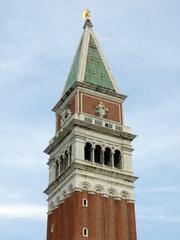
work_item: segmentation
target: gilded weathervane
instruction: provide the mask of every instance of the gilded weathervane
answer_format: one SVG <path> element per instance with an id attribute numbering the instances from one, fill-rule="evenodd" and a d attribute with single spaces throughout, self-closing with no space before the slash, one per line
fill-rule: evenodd
<path id="1" fill-rule="evenodd" d="M 83 19 L 88 20 L 86 19 L 90 19 L 91 15 L 91 11 L 88 9 L 87 9 L 83 11 Z"/>

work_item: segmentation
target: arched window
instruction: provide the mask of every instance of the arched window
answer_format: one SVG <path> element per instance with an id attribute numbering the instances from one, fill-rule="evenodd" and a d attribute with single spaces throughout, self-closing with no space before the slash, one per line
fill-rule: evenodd
<path id="1" fill-rule="evenodd" d="M 94 155 L 95 163 L 97 163 L 101 164 L 101 154 L 102 150 L 101 152 L 101 146 L 97 145 L 96 146 L 94 151 Z"/>
<path id="2" fill-rule="evenodd" d="M 55 169 L 55 177 L 57 178 L 59 175 L 59 161 L 57 159 Z"/>
<path id="3" fill-rule="evenodd" d="M 120 151 L 118 150 L 116 150 L 114 154 L 114 167 L 119 168 L 117 169 L 122 169 L 121 155 Z"/>
<path id="4" fill-rule="evenodd" d="M 111 149 L 107 147 L 106 146 L 104 153 L 104 164 L 108 166 L 111 166 Z"/>
<path id="5" fill-rule="evenodd" d="M 84 150 L 85 161 L 86 160 L 91 161 L 91 157 L 92 147 L 91 143 L 87 142 L 89 143 L 86 143 Z"/>

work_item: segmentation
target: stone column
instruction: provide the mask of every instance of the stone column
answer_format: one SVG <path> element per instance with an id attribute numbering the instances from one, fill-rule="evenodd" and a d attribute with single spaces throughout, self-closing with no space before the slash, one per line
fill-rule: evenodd
<path id="1" fill-rule="evenodd" d="M 132 148 L 130 147 L 128 148 L 124 148 L 122 152 L 121 150 L 121 164 L 122 170 L 123 170 L 127 171 L 132 172 Z"/>
<path id="2" fill-rule="evenodd" d="M 70 162 L 69 151 L 67 151 L 67 156 L 68 166 L 69 168 Z"/>
<path id="3" fill-rule="evenodd" d="M 95 160 L 94 156 L 95 152 L 95 145 L 92 145 L 91 154 L 91 162 L 93 162 L 94 164 Z"/>
<path id="4" fill-rule="evenodd" d="M 114 150 L 112 150 L 111 155 L 111 167 L 114 168 L 114 152 L 115 154 Z"/>
<path id="5" fill-rule="evenodd" d="M 49 167 L 49 184 L 55 180 L 55 163 L 53 162 Z"/>
<path id="6" fill-rule="evenodd" d="M 72 147 L 70 145 L 69 152 L 69 161 L 71 165 L 72 159 Z"/>
<path id="7" fill-rule="evenodd" d="M 61 163 L 62 161 L 61 168 L 62 166 L 61 171 L 61 172 L 64 171 L 64 157 L 65 156 L 61 155 Z"/>
<path id="8" fill-rule="evenodd" d="M 61 168 L 60 164 L 61 166 L 60 161 L 60 157 L 58 157 L 58 161 L 59 167 L 58 174 L 59 176 L 61 172 Z"/>
<path id="9" fill-rule="evenodd" d="M 105 148 L 103 147 L 101 151 L 101 164 L 104 165 L 104 156 Z"/>
<path id="10" fill-rule="evenodd" d="M 72 144 L 72 161 L 79 160 L 84 160 L 84 140 L 80 139 L 76 139 Z"/>

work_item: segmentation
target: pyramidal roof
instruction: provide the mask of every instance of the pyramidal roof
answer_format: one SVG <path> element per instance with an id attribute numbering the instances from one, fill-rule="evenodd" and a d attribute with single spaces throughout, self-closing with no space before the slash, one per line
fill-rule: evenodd
<path id="1" fill-rule="evenodd" d="M 98 86 L 117 92 L 119 92 L 110 70 L 106 62 L 96 37 L 93 31 L 92 27 L 93 27 L 91 22 L 88 18 L 84 25 L 84 30 L 77 50 L 74 58 L 64 89 L 63 94 L 63 96 L 76 81 L 83 82 L 91 84 Z"/>

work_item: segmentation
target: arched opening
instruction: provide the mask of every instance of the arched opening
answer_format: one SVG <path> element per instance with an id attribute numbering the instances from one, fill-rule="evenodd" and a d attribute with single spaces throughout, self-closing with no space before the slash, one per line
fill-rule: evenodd
<path id="1" fill-rule="evenodd" d="M 104 164 L 108 166 L 111 166 L 111 149 L 107 147 L 106 146 L 104 153 Z"/>
<path id="2" fill-rule="evenodd" d="M 85 161 L 86 160 L 91 161 L 91 157 L 92 147 L 91 143 L 87 142 L 89 143 L 86 143 L 84 150 Z"/>
<path id="3" fill-rule="evenodd" d="M 59 175 L 59 161 L 57 159 L 55 169 L 55 177 L 57 178 Z"/>
<path id="4" fill-rule="evenodd" d="M 94 155 L 95 163 L 97 163 L 101 164 L 101 146 L 97 145 L 96 146 L 94 151 Z"/>
<path id="5" fill-rule="evenodd" d="M 71 164 L 72 158 L 72 147 L 70 145 L 69 152 L 69 161 Z"/>
<path id="6" fill-rule="evenodd" d="M 60 161 L 60 171 L 61 173 L 64 169 L 64 160 L 62 155 L 61 154 Z"/>
<path id="7" fill-rule="evenodd" d="M 64 168 L 67 168 L 68 164 L 68 152 L 66 151 L 64 155 L 64 166 L 65 164 Z"/>
<path id="8" fill-rule="evenodd" d="M 114 157 L 114 167 L 115 167 L 119 169 L 123 168 L 122 167 L 121 158 L 121 154 L 119 150 L 115 150 Z"/>

